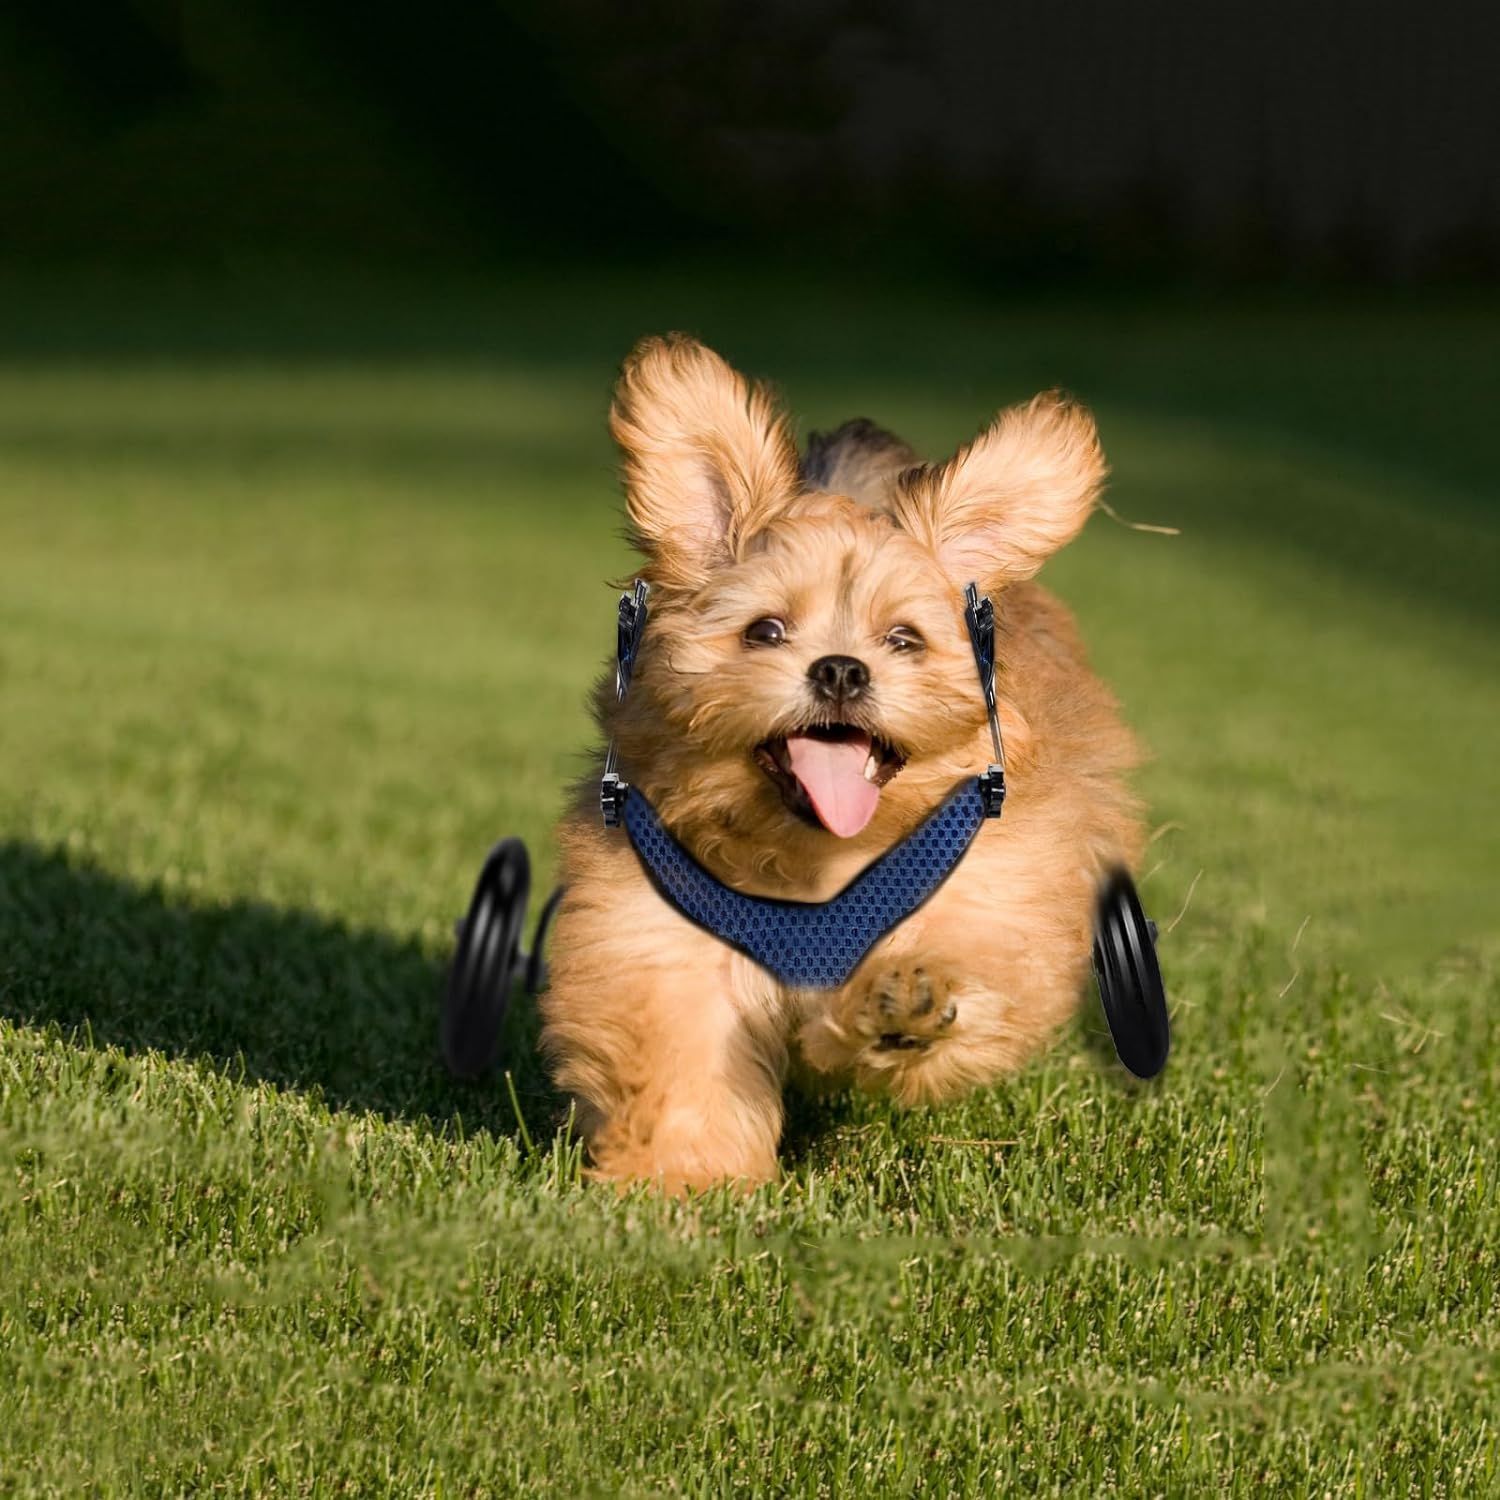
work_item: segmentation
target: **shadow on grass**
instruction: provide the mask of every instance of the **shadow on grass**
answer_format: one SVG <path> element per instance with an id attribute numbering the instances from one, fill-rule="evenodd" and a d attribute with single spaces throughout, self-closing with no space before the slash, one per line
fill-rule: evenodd
<path id="1" fill-rule="evenodd" d="M 243 900 L 215 906 L 133 883 L 49 850 L 16 841 L 0 841 L 0 1016 L 25 1027 L 56 1026 L 94 1044 L 202 1060 L 229 1075 L 319 1095 L 329 1106 L 519 1138 L 520 1130 L 500 1071 L 472 1083 L 453 1080 L 439 1058 L 437 1041 L 444 966 L 417 943 L 301 912 Z M 512 1000 L 503 1052 L 531 1138 L 541 1146 L 565 1125 L 568 1101 L 552 1087 L 538 1054 L 536 1006 L 518 990 Z M 782 1154 L 788 1168 L 815 1156 L 818 1144 L 850 1119 L 855 1105 L 847 1094 L 809 1097 L 790 1091 Z"/>
<path id="2" fill-rule="evenodd" d="M 58 851 L 0 841 L 0 1016 L 26 1027 L 56 1026 L 94 1044 L 200 1060 L 231 1076 L 317 1094 L 331 1107 L 517 1138 L 522 1134 L 500 1071 L 472 1084 L 453 1080 L 438 1057 L 437 1038 L 444 965 L 415 942 L 252 901 L 206 905 L 79 864 Z M 568 1101 L 552 1087 L 537 1052 L 536 1007 L 518 991 L 511 1004 L 503 1052 L 531 1138 L 542 1145 L 565 1125 Z M 780 1155 L 786 1169 L 820 1161 L 823 1148 L 861 1113 L 850 1093 L 808 1095 L 791 1088 Z M 1120 1068 L 1091 988 L 1092 1011 L 1075 1027 L 1096 1068 L 1130 1095 L 1150 1091 Z"/>
<path id="3" fill-rule="evenodd" d="M 501 1075 L 467 1085 L 449 1077 L 436 1051 L 443 965 L 414 942 L 255 902 L 204 905 L 76 864 L 60 853 L 13 841 L 0 843 L 0 1015 L 27 1027 L 53 1024 L 100 1044 L 202 1059 L 233 1075 L 318 1093 L 330 1106 L 514 1136 L 520 1132 Z M 544 1141 L 567 1114 L 536 1056 L 536 1009 L 517 995 L 508 1021 L 505 1051 L 532 1138 Z"/>
<path id="4" fill-rule="evenodd" d="M 785 1093 L 785 1116 L 779 1154 L 782 1168 L 789 1173 L 803 1166 L 814 1166 L 820 1163 L 829 1145 L 859 1114 L 854 1096 L 846 1090 L 827 1093 L 809 1093 L 790 1087 Z"/>

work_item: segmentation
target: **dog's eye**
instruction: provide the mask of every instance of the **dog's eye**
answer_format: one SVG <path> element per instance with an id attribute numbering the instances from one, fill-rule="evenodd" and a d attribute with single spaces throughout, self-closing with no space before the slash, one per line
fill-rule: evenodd
<path id="1" fill-rule="evenodd" d="M 920 651 L 925 648 L 925 642 L 919 632 L 910 626 L 899 625 L 892 628 L 885 637 L 885 644 L 893 650 L 899 652 L 909 652 Z"/>
<path id="2" fill-rule="evenodd" d="M 743 632 L 743 640 L 747 646 L 775 646 L 783 644 L 786 638 L 784 621 L 776 617 L 765 617 L 752 622 Z"/>

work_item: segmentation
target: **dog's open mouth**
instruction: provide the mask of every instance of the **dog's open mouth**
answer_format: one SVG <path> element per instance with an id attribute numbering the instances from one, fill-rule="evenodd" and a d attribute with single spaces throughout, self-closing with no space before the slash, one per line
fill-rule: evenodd
<path id="1" fill-rule="evenodd" d="M 808 728 L 762 742 L 754 751 L 755 758 L 776 784 L 790 810 L 843 838 L 854 837 L 868 825 L 878 805 L 881 790 L 902 768 L 906 760 L 892 745 L 851 724 L 835 724 Z"/>

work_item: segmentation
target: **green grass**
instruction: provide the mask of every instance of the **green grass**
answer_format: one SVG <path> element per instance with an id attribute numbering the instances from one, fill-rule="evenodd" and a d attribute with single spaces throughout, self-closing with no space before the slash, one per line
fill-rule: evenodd
<path id="1" fill-rule="evenodd" d="M 1488 302 L 1002 302 L 773 281 L 699 273 L 448 286 L 0 283 L 0 1330 L 0 1493 L 806 1493 L 1499 1494 L 1500 1230 L 1494 1139 L 1500 1092 L 1496 921 L 1497 537 L 1491 447 L 1500 316 Z M 582 694 L 609 646 L 612 578 L 627 572 L 601 419 L 612 365 L 636 333 L 687 325 L 780 384 L 810 425 L 863 411 L 946 449 L 999 403 L 1061 381 L 1099 411 L 1122 515 L 1181 527 L 1172 539 L 1096 522 L 1051 572 L 1156 758 L 1141 777 L 1158 830 L 1142 890 L 1161 922 L 1178 1051 L 1156 1085 L 1124 1081 L 1091 1006 L 1055 1051 L 1008 1084 L 947 1110 L 900 1115 L 866 1100 L 794 1101 L 779 1186 L 673 1205 L 588 1187 L 520 1006 L 508 1037 L 516 1090 L 450 1083 L 435 1059 L 436 1000 L 453 921 L 489 841 L 519 831 L 550 874 L 549 826 L 588 741 Z"/>

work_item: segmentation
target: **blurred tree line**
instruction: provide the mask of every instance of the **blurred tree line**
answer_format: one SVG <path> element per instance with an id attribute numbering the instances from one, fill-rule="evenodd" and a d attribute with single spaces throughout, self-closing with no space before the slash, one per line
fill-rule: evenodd
<path id="1" fill-rule="evenodd" d="M 1250 275 L 1302 272 L 1399 278 L 1491 274 L 1500 268 L 1500 9 L 1452 0 L 1395 9 L 1345 3 L 942 4 L 935 0 L 699 0 L 551 0 L 427 0 L 420 6 L 377 0 L 14 0 L 0 11 L 0 256 L 12 260 L 180 260 L 246 253 L 466 261 L 521 255 L 621 258 L 714 243 L 796 256 L 934 258 L 986 269 L 1218 270 Z"/>

